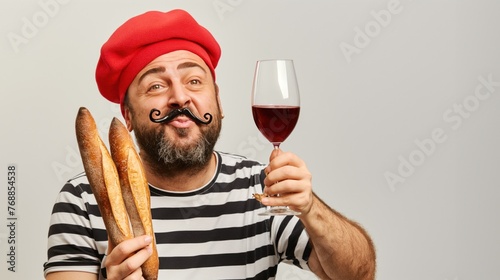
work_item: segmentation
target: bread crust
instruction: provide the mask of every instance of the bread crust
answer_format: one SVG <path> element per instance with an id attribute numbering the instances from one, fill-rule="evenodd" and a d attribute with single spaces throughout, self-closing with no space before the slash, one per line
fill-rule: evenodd
<path id="1" fill-rule="evenodd" d="M 117 245 L 123 241 L 132 238 L 133 236 L 125 204 L 121 194 L 121 189 L 117 170 L 105 145 L 99 135 L 94 119 L 91 114 L 85 107 L 79 109 L 75 125 L 77 140 L 84 168 L 96 200 L 109 236 L 110 244 L 110 251 Z"/>
<path id="2" fill-rule="evenodd" d="M 109 132 L 109 138 L 111 154 L 117 169 L 120 180 L 122 194 L 128 213 L 132 227 L 133 232 L 135 236 L 148 235 L 155 239 L 152 222 L 150 202 L 150 193 L 144 169 L 140 158 L 137 152 L 133 141 L 126 127 L 117 118 L 113 118 Z M 155 242 L 152 242 L 152 254 L 142 266 L 143 277 L 148 280 L 154 280 L 158 278 L 159 260 Z"/>
<path id="3" fill-rule="evenodd" d="M 149 187 L 143 166 L 132 139 L 126 128 L 118 119 L 114 118 L 110 127 L 109 136 L 111 155 L 100 137 L 94 119 L 88 109 L 81 107 L 78 112 L 75 125 L 77 140 L 84 168 L 99 208 L 108 234 L 109 244 L 109 252 L 121 242 L 134 237 L 147 234 L 152 237 L 151 247 L 154 252 L 141 267 L 143 276 L 147 280 L 158 280 L 159 260 L 152 223 Z"/>

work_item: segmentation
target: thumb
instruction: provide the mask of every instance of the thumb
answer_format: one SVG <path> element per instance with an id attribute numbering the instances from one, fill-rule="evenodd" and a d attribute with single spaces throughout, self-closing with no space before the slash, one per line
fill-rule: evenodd
<path id="1" fill-rule="evenodd" d="M 269 160 L 270 161 L 271 161 L 277 156 L 281 153 L 281 152 L 280 148 L 274 148 L 271 153 Z"/>
<path id="2" fill-rule="evenodd" d="M 108 246 L 107 255 L 109 255 L 114 248 L 114 247 L 108 235 Z"/>

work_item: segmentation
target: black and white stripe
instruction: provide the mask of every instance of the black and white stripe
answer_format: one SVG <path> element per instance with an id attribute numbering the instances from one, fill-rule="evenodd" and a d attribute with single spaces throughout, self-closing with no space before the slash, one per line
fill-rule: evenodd
<path id="1" fill-rule="evenodd" d="M 259 212 L 264 210 L 261 204 L 251 197 L 253 193 L 262 193 L 264 165 L 238 156 L 217 152 L 218 164 L 217 171 L 210 183 L 200 189 L 189 192 L 169 192 L 150 186 L 152 215 L 156 241 L 160 259 L 160 278 L 179 279 L 273 279 L 279 262 L 284 261 L 308 269 L 307 262 L 311 248 L 308 237 L 300 221 L 295 216 L 278 216 L 274 217 L 258 216 Z M 63 187 L 54 206 L 48 240 L 48 261 L 44 264 L 45 273 L 64 270 L 77 270 L 98 273 L 107 248 L 107 237 L 103 221 L 86 177 L 82 175 L 71 180 Z"/>

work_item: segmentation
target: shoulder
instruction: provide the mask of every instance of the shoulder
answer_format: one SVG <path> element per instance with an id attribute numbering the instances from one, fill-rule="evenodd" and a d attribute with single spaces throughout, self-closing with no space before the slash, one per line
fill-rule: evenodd
<path id="1" fill-rule="evenodd" d="M 91 194 L 92 193 L 88 179 L 85 173 L 86 172 L 83 172 L 76 175 L 72 178 L 67 181 L 66 182 L 61 190 L 61 192 L 71 192 L 75 194 L 80 193 L 87 193 Z"/>
<path id="2" fill-rule="evenodd" d="M 222 152 L 217 151 L 218 156 L 221 162 L 222 168 L 224 173 L 224 170 L 233 172 L 239 169 L 251 169 L 259 171 L 263 169 L 266 165 L 258 161 L 251 159 L 245 157 L 240 155 Z"/>
<path id="3" fill-rule="evenodd" d="M 217 180 L 218 183 L 228 183 L 233 184 L 231 188 L 254 187 L 258 189 L 251 192 L 253 193 L 257 192 L 261 193 L 263 179 L 265 178 L 264 170 L 266 165 L 254 160 L 248 159 L 242 156 L 233 154 L 217 152 L 220 159 Z M 251 197 L 251 193 L 246 196 Z"/>
<path id="4" fill-rule="evenodd" d="M 74 204 L 86 204 L 84 203 L 96 204 L 94 196 L 86 175 L 84 172 L 83 172 L 68 180 L 61 189 L 57 197 L 57 201 L 62 202 L 70 202 Z"/>

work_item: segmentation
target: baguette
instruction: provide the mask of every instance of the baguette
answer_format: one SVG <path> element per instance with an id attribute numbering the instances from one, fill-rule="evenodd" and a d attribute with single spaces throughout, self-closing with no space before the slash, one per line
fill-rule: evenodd
<path id="1" fill-rule="evenodd" d="M 143 166 L 132 139 L 126 127 L 117 118 L 113 118 L 109 132 L 109 139 L 111 154 L 117 169 L 120 180 L 122 194 L 128 213 L 134 235 L 138 236 L 147 234 L 155 241 L 152 223 L 149 185 L 148 185 Z M 156 246 L 154 241 L 151 244 L 153 252 L 146 262 L 141 266 L 144 279 L 149 280 L 156 280 L 158 276 L 159 262 Z"/>
<path id="2" fill-rule="evenodd" d="M 105 145 L 99 135 L 94 119 L 90 113 L 85 107 L 79 109 L 75 124 L 76 134 L 83 165 L 103 219 L 109 238 L 109 252 L 122 241 L 132 238 L 133 236 L 125 204 L 122 196 L 118 173 L 115 165 Z"/>

